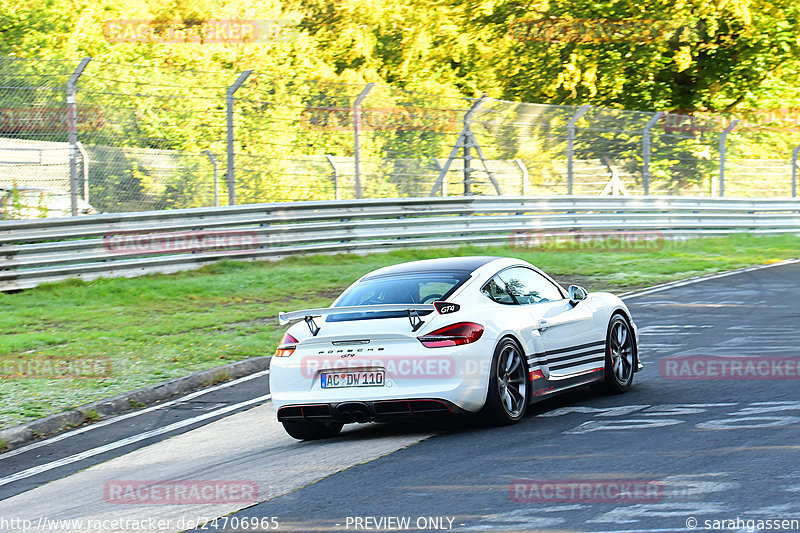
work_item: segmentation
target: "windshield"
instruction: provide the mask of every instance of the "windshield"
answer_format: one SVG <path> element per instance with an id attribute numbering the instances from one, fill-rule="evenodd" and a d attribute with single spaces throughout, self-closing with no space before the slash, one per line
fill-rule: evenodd
<path id="1" fill-rule="evenodd" d="M 389 276 L 368 277 L 348 289 L 333 307 L 391 304 L 427 304 L 446 299 L 470 277 L 470 272 L 427 272 Z M 351 313 L 328 316 L 327 321 L 357 320 L 364 319 L 405 317 L 408 313 L 401 312 L 359 313 Z M 421 316 L 430 312 L 419 312 Z"/>

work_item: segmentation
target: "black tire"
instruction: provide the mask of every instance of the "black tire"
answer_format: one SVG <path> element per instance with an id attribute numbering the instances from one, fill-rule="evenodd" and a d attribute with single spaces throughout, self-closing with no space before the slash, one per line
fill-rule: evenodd
<path id="1" fill-rule="evenodd" d="M 634 370 L 638 360 L 638 349 L 633 331 L 626 319 L 618 314 L 614 314 L 611 319 L 607 331 L 605 353 L 605 359 L 604 380 L 591 387 L 597 392 L 608 394 L 619 394 L 627 391 L 633 386 Z"/>
<path id="2" fill-rule="evenodd" d="M 530 398 L 530 387 L 526 357 L 516 342 L 507 338 L 500 341 L 495 350 L 491 367 L 486 404 L 481 412 L 483 420 L 492 425 L 498 426 L 515 424 L 521 420 L 527 409 Z"/>
<path id="3" fill-rule="evenodd" d="M 282 423 L 286 432 L 292 437 L 299 440 L 316 440 L 330 438 L 337 436 L 343 427 L 343 423 L 329 422 L 303 421 L 284 421 Z"/>

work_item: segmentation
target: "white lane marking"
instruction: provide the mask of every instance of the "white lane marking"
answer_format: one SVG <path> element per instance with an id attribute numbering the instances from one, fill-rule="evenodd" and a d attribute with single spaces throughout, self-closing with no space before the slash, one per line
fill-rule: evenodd
<path id="1" fill-rule="evenodd" d="M 666 404 L 656 405 L 645 410 L 641 414 L 648 416 L 677 416 L 695 414 L 701 414 L 706 412 L 708 407 L 725 407 L 737 405 L 737 403 L 728 403 L 700 404 Z"/>
<path id="2" fill-rule="evenodd" d="M 676 419 L 666 418 L 661 419 L 631 419 L 609 420 L 594 420 L 586 422 L 570 430 L 563 432 L 565 434 L 583 434 L 596 431 L 617 430 L 625 431 L 669 426 L 684 423 L 685 421 Z"/>
<path id="3" fill-rule="evenodd" d="M 695 501 L 693 502 L 670 502 L 637 504 L 618 507 L 586 522 L 591 523 L 611 523 L 622 524 L 643 521 L 651 521 L 655 518 L 692 517 L 719 514 L 730 510 L 725 503 L 710 501 L 701 502 Z M 627 531 L 643 531 L 638 528 L 632 528 Z M 689 531 L 691 528 L 685 527 L 682 531 Z"/>
<path id="4" fill-rule="evenodd" d="M 221 408 L 217 410 L 173 423 L 163 427 L 151 430 L 88 450 L 54 461 L 30 468 L 0 479 L 0 486 L 33 476 L 56 468 L 74 463 L 96 455 L 100 454 L 185 427 L 244 407 L 265 401 L 271 398 L 271 393 L 255 398 Z"/>
<path id="5" fill-rule="evenodd" d="M 759 417 L 744 417 L 729 419 L 712 420 L 696 424 L 695 427 L 703 429 L 729 430 L 732 429 L 755 429 L 779 427 L 795 425 L 800 423 L 800 417 L 792 416 L 761 416 Z"/>
<path id="6" fill-rule="evenodd" d="M 652 287 L 629 293 L 624 293 L 618 296 L 622 299 L 632 298 L 683 286 L 730 276 L 774 267 L 783 266 L 800 262 L 800 259 L 790 259 L 779 262 L 763 265 L 759 265 L 720 273 L 702 276 L 660 284 Z"/>
<path id="7" fill-rule="evenodd" d="M 235 385 L 270 373 L 268 369 L 234 380 L 197 391 L 170 401 L 158 404 L 139 410 L 102 421 L 81 428 L 66 432 L 48 439 L 36 442 L 14 450 L 0 454 L 0 461 L 31 450 L 57 442 L 70 437 L 74 436 L 118 422 L 193 399 L 200 396 Z"/>
<path id="8" fill-rule="evenodd" d="M 695 335 L 701 332 L 690 331 L 697 329 L 708 329 L 714 327 L 710 325 L 699 325 L 690 324 L 686 325 L 651 325 L 642 327 L 639 331 L 640 335 Z"/>
<path id="9" fill-rule="evenodd" d="M 544 417 L 555 417 L 573 413 L 592 413 L 598 416 L 612 417 L 615 416 L 623 416 L 638 410 L 651 407 L 650 403 L 645 405 L 629 405 L 614 407 L 598 408 L 586 406 L 569 406 L 558 408 L 548 412 L 538 414 L 537 416 Z"/>

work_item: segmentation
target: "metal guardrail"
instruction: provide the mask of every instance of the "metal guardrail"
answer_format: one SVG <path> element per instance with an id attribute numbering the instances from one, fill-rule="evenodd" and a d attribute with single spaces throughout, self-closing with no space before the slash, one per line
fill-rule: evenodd
<path id="1" fill-rule="evenodd" d="M 632 197 L 585 196 L 521 197 L 468 197 L 379 199 L 326 202 L 294 202 L 86 216 L 56 219 L 37 219 L 0 222 L 0 291 L 21 289 L 74 277 L 88 279 L 183 271 L 224 259 L 273 259 L 295 254 L 322 253 L 374 252 L 399 247 L 419 247 L 507 243 L 521 232 L 594 231 L 653 231 L 668 237 L 688 235 L 703 236 L 745 232 L 768 233 L 800 233 L 800 200 L 787 198 Z"/>

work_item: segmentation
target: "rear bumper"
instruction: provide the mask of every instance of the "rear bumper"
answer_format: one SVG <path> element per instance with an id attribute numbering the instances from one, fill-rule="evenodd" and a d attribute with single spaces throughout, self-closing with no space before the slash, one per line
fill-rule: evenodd
<path id="1" fill-rule="evenodd" d="M 282 406 L 278 410 L 277 415 L 279 422 L 290 421 L 329 421 L 345 423 L 362 423 L 374 421 L 385 421 L 408 418 L 437 416 L 469 413 L 451 402 L 440 399 L 414 399 L 381 400 L 375 401 L 351 401 L 335 403 L 324 403 Z"/>
<path id="2" fill-rule="evenodd" d="M 397 401 L 438 401 L 472 412 L 478 412 L 485 403 L 495 339 L 481 337 L 479 341 L 466 345 L 433 349 L 425 348 L 415 339 L 411 342 L 375 342 L 375 352 L 345 352 L 346 348 L 299 347 L 293 356 L 272 358 L 270 368 L 270 389 L 273 404 L 280 413 L 283 407 L 314 405 L 335 405 L 360 402 L 372 406 Z M 321 388 L 321 374 L 339 371 L 367 372 L 377 370 L 385 372 L 384 385 L 353 387 Z M 335 349 L 333 354 L 326 353 Z"/>

